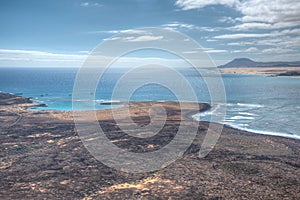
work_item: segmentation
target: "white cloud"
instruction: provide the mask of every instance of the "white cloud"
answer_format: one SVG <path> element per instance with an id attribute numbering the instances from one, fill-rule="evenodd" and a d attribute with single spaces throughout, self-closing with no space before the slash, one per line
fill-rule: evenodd
<path id="1" fill-rule="evenodd" d="M 216 39 L 235 39 L 252 38 L 261 38 L 270 37 L 281 36 L 292 35 L 296 36 L 300 34 L 300 29 L 285 29 L 287 30 L 278 31 L 274 31 L 267 33 L 242 33 L 226 34 L 215 36 L 213 37 Z"/>
<path id="2" fill-rule="evenodd" d="M 64 54 L 44 52 L 43 51 L 23 50 L 0 49 L 0 67 L 11 67 L 9 66 L 16 67 L 80 67 L 83 63 L 88 57 L 90 55 L 74 54 Z M 185 60 L 181 59 L 172 59 L 160 57 L 128 57 L 124 56 L 117 59 L 117 60 L 114 66 L 123 67 L 130 67 L 135 66 L 138 64 L 154 64 L 154 63 L 163 65 L 174 66 L 185 66 L 189 64 Z M 97 62 L 97 59 L 100 59 L 101 55 L 95 57 L 95 61 Z M 87 53 L 85 50 L 83 53 Z M 109 57 L 108 57 L 110 59 L 114 59 Z"/>
<path id="3" fill-rule="evenodd" d="M 300 0 L 235 0 L 177 0 L 175 4 L 177 6 L 183 10 L 197 9 L 205 7 L 211 5 L 223 5 L 228 6 L 234 9 L 242 14 L 242 17 L 236 18 L 224 17 L 219 20 L 222 22 L 228 22 L 233 23 L 239 20 L 240 24 L 232 27 L 233 30 L 265 29 L 280 29 L 290 27 L 295 27 L 300 25 Z"/>
<path id="4" fill-rule="evenodd" d="M 91 52 L 89 51 L 77 51 L 81 54 L 89 54 Z"/>
<path id="5" fill-rule="evenodd" d="M 279 47 L 279 46 L 283 48 L 300 48 L 300 36 L 296 37 L 284 36 L 280 37 L 274 38 L 260 40 L 258 41 L 252 42 L 252 44 L 260 45 L 265 46 L 270 46 Z"/>
<path id="6" fill-rule="evenodd" d="M 262 50 L 262 53 L 269 54 L 278 54 L 291 53 L 296 51 L 292 49 L 288 49 L 276 47 L 277 48 L 269 48 Z"/>
<path id="7" fill-rule="evenodd" d="M 195 54 L 201 52 L 199 51 L 186 51 L 181 53 L 185 54 Z"/>
<path id="8" fill-rule="evenodd" d="M 139 29 L 128 29 L 124 30 L 119 30 L 119 33 L 132 34 L 146 34 L 147 32 L 147 31 Z"/>
<path id="9" fill-rule="evenodd" d="M 154 35 L 150 32 L 146 30 L 140 29 L 126 29 L 124 30 L 116 30 L 102 31 L 98 31 L 88 32 L 91 33 L 106 33 L 115 34 L 119 34 L 121 35 L 117 35 L 110 38 L 104 39 L 104 41 L 114 41 L 133 42 L 139 42 L 154 41 L 161 40 L 165 37 L 158 35 Z"/>
<path id="10" fill-rule="evenodd" d="M 84 2 L 80 4 L 80 6 L 85 7 L 89 6 L 89 2 Z"/>
<path id="11" fill-rule="evenodd" d="M 211 48 L 207 48 L 203 47 L 204 48 L 200 48 L 200 50 L 205 52 L 208 53 L 227 53 L 228 51 L 227 50 L 223 50 Z"/>
<path id="12" fill-rule="evenodd" d="M 44 66 L 44 65 L 48 66 L 52 66 L 56 67 L 60 66 L 64 67 L 73 66 L 80 66 L 87 56 L 88 55 L 76 54 L 66 54 L 52 53 L 39 51 L 27 50 L 18 50 L 4 49 L 0 49 L 0 66 L 17 65 L 22 66 L 26 65 L 31 66 L 39 65 Z"/>
<path id="13" fill-rule="evenodd" d="M 120 33 L 127 34 L 147 34 L 147 31 L 140 29 L 125 29 L 123 30 L 108 30 L 94 31 L 90 31 L 87 33 L 92 34 L 100 34 L 104 33 L 111 34 L 116 34 Z"/>
<path id="14" fill-rule="evenodd" d="M 238 34 L 226 34 L 213 37 L 216 39 L 235 39 L 250 38 L 258 38 L 269 37 L 273 35 L 268 33 L 262 34 L 258 34 L 252 33 L 254 34 L 248 33 L 242 33 Z"/>
<path id="15" fill-rule="evenodd" d="M 226 27 L 221 30 L 227 30 L 227 32 L 222 32 L 222 34 L 211 37 L 209 40 L 229 40 L 228 46 L 234 46 L 237 48 L 230 52 L 237 53 L 243 53 L 247 54 L 252 53 L 264 55 L 268 57 L 273 55 L 280 56 L 285 59 L 299 60 L 300 42 L 300 0 L 215 0 L 177 0 L 175 4 L 178 7 L 182 10 L 200 9 L 207 6 L 220 5 L 229 7 L 240 13 L 240 17 L 225 16 L 219 19 L 219 22 L 224 23 Z"/>
<path id="16" fill-rule="evenodd" d="M 174 22 L 170 23 L 161 25 L 162 27 L 167 28 L 174 29 L 176 30 L 181 29 L 196 30 L 201 31 L 214 32 L 219 30 L 219 28 L 213 27 L 208 27 L 202 26 L 204 27 L 194 25 L 192 24 L 183 23 L 177 22 Z"/>
<path id="17" fill-rule="evenodd" d="M 16 57 L 20 58 L 25 57 L 38 57 L 41 59 L 45 58 L 46 59 L 53 58 L 57 60 L 61 60 L 68 59 L 66 60 L 72 59 L 79 60 L 86 57 L 85 55 L 67 54 L 63 54 L 44 52 L 40 51 L 26 50 L 16 50 L 4 49 L 0 49 L 0 55 L 3 59 L 3 56 L 9 56 L 12 58 Z"/>
<path id="18" fill-rule="evenodd" d="M 208 39 L 205 41 L 210 42 L 215 42 L 219 40 L 214 39 Z"/>
<path id="19" fill-rule="evenodd" d="M 141 42 L 152 41 L 163 40 L 164 38 L 164 37 L 160 35 L 156 35 L 146 30 L 140 29 L 125 29 L 123 30 L 116 30 L 102 31 L 98 31 L 88 32 L 91 33 L 105 33 L 114 34 L 118 34 L 120 35 L 116 35 L 110 38 L 102 39 L 105 41 L 113 41 L 132 42 Z"/>
<path id="20" fill-rule="evenodd" d="M 177 6 L 183 10 L 197 9 L 205 7 L 211 5 L 217 5 L 219 4 L 229 6 L 231 7 L 235 5 L 235 4 L 239 2 L 238 0 L 177 0 L 175 4 Z"/>
<path id="21" fill-rule="evenodd" d="M 132 42 L 138 42 L 151 41 L 162 40 L 163 38 L 163 36 L 157 36 L 146 35 L 142 36 L 134 37 L 132 38 L 127 40 L 127 41 Z"/>
<path id="22" fill-rule="evenodd" d="M 182 28 L 191 29 L 195 29 L 196 27 L 195 25 L 183 23 L 175 22 L 170 23 L 161 25 L 164 27 L 175 28 Z"/>
<path id="23" fill-rule="evenodd" d="M 255 47 L 251 47 L 243 50 L 236 50 L 232 52 L 239 53 L 241 52 L 246 53 L 258 53 L 259 51 L 260 50 Z"/>
<path id="24" fill-rule="evenodd" d="M 227 50 L 223 50 L 211 49 L 212 50 L 207 50 L 204 52 L 209 53 L 227 53 L 228 51 Z"/>
<path id="25" fill-rule="evenodd" d="M 279 37 L 261 38 L 258 40 L 253 40 L 245 42 L 241 41 L 242 42 L 233 42 L 226 44 L 230 46 L 234 46 L 237 48 L 251 46 L 247 48 L 240 50 L 235 50 L 231 52 L 238 53 L 242 52 L 245 53 L 249 53 L 272 54 L 280 54 L 297 53 L 297 51 L 299 56 L 300 42 L 300 36 L 295 37 L 287 36 L 281 36 Z"/>
<path id="26" fill-rule="evenodd" d="M 296 29 L 288 29 L 281 31 L 282 35 L 289 34 L 293 34 L 298 36 L 300 33 L 300 28 Z"/>
<path id="27" fill-rule="evenodd" d="M 100 4 L 95 2 L 83 2 L 79 5 L 82 7 L 101 7 L 104 6 Z"/>
<path id="28" fill-rule="evenodd" d="M 120 40 L 118 41 L 133 42 L 140 42 L 153 41 L 162 40 L 163 38 L 163 36 L 144 35 L 140 35 L 142 36 L 136 36 L 120 37 L 114 37 L 106 39 L 104 40 L 109 41 L 115 41 Z"/>
<path id="29" fill-rule="evenodd" d="M 267 0 L 247 0 L 243 1 L 236 5 L 236 10 L 240 11 L 243 16 L 237 19 L 242 23 L 232 28 L 239 30 L 260 29 L 279 29 L 300 26 L 300 0 L 271 0 L 273 1 Z"/>
<path id="30" fill-rule="evenodd" d="M 232 24 L 236 22 L 236 19 L 235 19 L 231 17 L 226 16 L 222 17 L 220 20 L 219 18 L 219 22 L 226 23 L 231 23 Z"/>
<path id="31" fill-rule="evenodd" d="M 240 11 L 244 16 L 240 19 L 243 22 L 265 22 L 269 23 L 290 22 L 297 21 L 299 24 L 300 18 L 299 20 L 300 12 L 300 2 L 297 0 L 271 0 L 273 1 L 267 0 L 245 0 L 247 1 L 243 1 L 237 5 L 236 9 Z"/>
<path id="32" fill-rule="evenodd" d="M 260 52 L 259 51 L 256 47 L 251 47 L 247 49 L 246 48 L 245 52 L 250 53 Z"/>
<path id="33" fill-rule="evenodd" d="M 236 25 L 232 27 L 230 27 L 230 29 L 238 31 L 248 30 L 263 29 L 265 30 L 270 29 L 280 29 L 285 28 L 294 27 L 299 25 L 299 22 L 281 22 L 272 24 L 268 23 L 264 23 L 253 22 L 249 23 L 244 23 Z"/>
<path id="34" fill-rule="evenodd" d="M 227 45 L 232 46 L 241 46 L 252 45 L 255 43 L 253 42 L 246 42 L 243 41 L 239 42 L 233 42 L 227 43 Z"/>
<path id="35" fill-rule="evenodd" d="M 220 30 L 220 28 L 216 27 L 206 27 L 204 26 L 202 27 L 191 24 L 176 22 L 173 22 L 169 23 L 160 25 L 161 29 L 162 28 L 173 30 L 194 30 L 210 32 L 215 32 Z M 90 34 L 104 34 L 102 33 L 111 34 L 119 34 L 117 33 L 128 34 L 147 35 L 148 33 L 148 32 L 142 29 L 126 29 L 122 30 L 110 30 L 92 31 L 87 32 Z"/>

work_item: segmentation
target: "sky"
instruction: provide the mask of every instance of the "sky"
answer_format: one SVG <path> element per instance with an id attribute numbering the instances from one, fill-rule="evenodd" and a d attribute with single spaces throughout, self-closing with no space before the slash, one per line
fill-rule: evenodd
<path id="1" fill-rule="evenodd" d="M 28 0 L 24 1 L 16 0 L 0 0 L 0 67 L 80 67 L 88 55 L 98 44 L 117 34 L 133 29 L 147 27 L 154 27 L 170 29 L 180 31 L 197 41 L 209 55 L 217 65 L 224 64 L 232 59 L 246 57 L 258 61 L 300 61 L 300 0 L 167 0 L 42 0 Z M 153 38 L 160 41 L 161 37 Z M 140 38 L 147 39 L 146 35 Z"/>

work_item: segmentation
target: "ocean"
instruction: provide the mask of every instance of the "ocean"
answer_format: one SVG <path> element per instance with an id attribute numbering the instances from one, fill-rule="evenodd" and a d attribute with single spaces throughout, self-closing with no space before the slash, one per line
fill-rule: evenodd
<path id="1" fill-rule="evenodd" d="M 219 115 L 218 111 L 221 106 L 226 106 L 226 116 L 218 122 L 228 125 L 232 127 L 257 133 L 275 135 L 300 139 L 300 79 L 291 77 L 269 77 L 262 75 L 222 74 L 222 79 L 225 87 L 226 95 L 226 104 L 222 103 L 214 102 L 211 110 L 193 116 L 194 120 L 209 121 L 213 115 Z M 72 110 L 72 96 L 73 86 L 78 70 L 77 68 L 0 68 L 0 91 L 30 97 L 37 103 L 44 103 L 49 107 L 37 107 L 31 109 L 44 110 Z M 95 109 L 104 109 L 111 108 L 111 105 L 102 105 L 98 102 L 110 101 L 113 89 L 116 83 L 120 78 L 124 74 L 125 70 L 119 69 L 112 69 L 103 76 L 96 91 L 95 97 Z M 156 84 L 149 84 L 138 89 L 129 100 L 134 101 L 177 101 L 176 95 L 166 88 Z M 198 98 L 199 102 L 210 102 L 210 96 L 203 78 L 198 75 L 193 69 L 188 68 L 184 68 L 179 70 L 190 83 L 194 89 Z M 84 100 L 82 103 L 82 109 L 84 109 Z"/>

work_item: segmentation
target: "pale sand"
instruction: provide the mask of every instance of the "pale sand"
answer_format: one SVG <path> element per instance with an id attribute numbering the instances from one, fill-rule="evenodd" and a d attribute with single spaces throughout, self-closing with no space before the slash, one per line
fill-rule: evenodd
<path id="1" fill-rule="evenodd" d="M 300 72 L 300 67 L 249 67 L 247 68 L 218 68 L 218 69 L 220 73 L 235 74 L 255 74 L 268 75 L 272 76 L 276 75 L 280 73 L 283 73 L 291 71 L 296 71 Z"/>

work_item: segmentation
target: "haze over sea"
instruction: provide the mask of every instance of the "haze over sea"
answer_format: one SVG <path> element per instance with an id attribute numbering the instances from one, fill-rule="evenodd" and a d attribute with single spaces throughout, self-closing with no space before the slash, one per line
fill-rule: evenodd
<path id="1" fill-rule="evenodd" d="M 219 122 L 239 129 L 248 130 L 256 133 L 278 135 L 300 139 L 300 85 L 299 78 L 283 77 L 268 77 L 261 75 L 222 74 L 227 98 L 227 113 L 225 118 Z M 72 91 L 78 68 L 0 68 L 0 91 L 31 97 L 37 103 L 44 103 L 49 107 L 44 107 L 32 108 L 39 110 L 72 110 Z M 112 107 L 108 105 L 100 105 L 100 101 L 110 101 L 113 89 L 117 81 L 123 74 L 124 70 L 116 69 L 111 69 L 103 77 L 96 92 L 95 109 L 106 109 Z M 176 101 L 175 95 L 166 88 L 155 84 L 150 84 L 140 88 L 131 96 L 131 101 Z M 210 96 L 204 81 L 193 69 L 189 68 L 179 69 L 193 87 L 197 94 L 199 102 L 210 102 Z M 208 121 L 212 115 L 218 115 L 218 108 L 225 105 L 215 103 L 209 111 L 197 114 L 192 117 L 197 120 Z M 82 109 L 84 109 L 84 101 L 82 101 Z"/>

